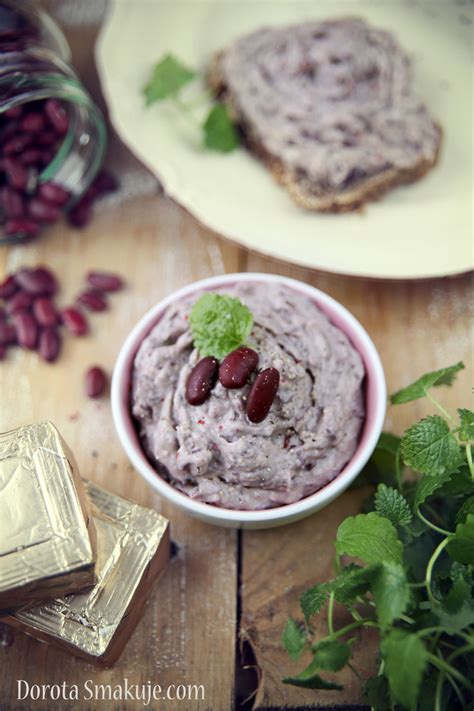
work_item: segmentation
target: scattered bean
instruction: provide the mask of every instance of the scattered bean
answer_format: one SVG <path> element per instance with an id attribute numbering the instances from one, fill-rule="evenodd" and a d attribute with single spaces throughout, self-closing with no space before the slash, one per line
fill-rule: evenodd
<path id="1" fill-rule="evenodd" d="M 108 308 L 108 304 L 104 294 L 97 290 L 89 289 L 80 293 L 77 298 L 76 301 L 78 304 L 85 307 L 91 311 L 98 312 L 104 311 Z"/>
<path id="2" fill-rule="evenodd" d="M 53 302 L 50 298 L 44 296 L 40 296 L 33 301 L 33 306 L 32 308 L 33 314 L 38 324 L 44 327 L 50 327 L 55 326 L 58 322 L 58 314 Z"/>
<path id="3" fill-rule="evenodd" d="M 39 267 L 34 269 L 22 269 L 17 272 L 14 279 L 21 288 L 30 293 L 36 295 L 51 295 L 56 293 L 58 289 L 58 285 L 55 275 L 48 269 L 43 267 Z"/>
<path id="4" fill-rule="evenodd" d="M 105 292 L 114 292 L 123 288 L 124 284 L 123 280 L 119 275 L 109 272 L 89 271 L 86 277 L 88 284 L 95 289 Z"/>
<path id="5" fill-rule="evenodd" d="M 4 346 L 16 343 L 16 331 L 14 326 L 10 323 L 5 322 L 1 321 L 0 324 L 0 344 Z"/>
<path id="6" fill-rule="evenodd" d="M 76 336 L 82 336 L 88 333 L 89 330 L 87 321 L 84 315 L 77 309 L 73 307 L 69 307 L 62 310 L 61 315 L 62 322 L 71 333 Z"/>
<path id="7" fill-rule="evenodd" d="M 86 372 L 85 381 L 85 388 L 87 396 L 91 398 L 99 398 L 103 393 L 107 383 L 107 378 L 103 369 L 98 366 L 93 366 Z"/>
<path id="8" fill-rule="evenodd" d="M 4 299 L 8 299 L 12 297 L 18 289 L 18 286 L 15 280 L 14 275 L 8 275 L 0 285 L 0 298 Z"/>
<path id="9" fill-rule="evenodd" d="M 38 327 L 36 322 L 32 315 L 25 311 L 14 313 L 13 320 L 16 331 L 17 339 L 20 346 L 32 350 L 36 349 L 38 338 Z"/>
<path id="10" fill-rule="evenodd" d="M 61 347 L 61 337 L 57 329 L 49 327 L 44 329 L 40 332 L 38 349 L 41 356 L 45 361 L 50 362 L 56 361 L 59 355 Z"/>

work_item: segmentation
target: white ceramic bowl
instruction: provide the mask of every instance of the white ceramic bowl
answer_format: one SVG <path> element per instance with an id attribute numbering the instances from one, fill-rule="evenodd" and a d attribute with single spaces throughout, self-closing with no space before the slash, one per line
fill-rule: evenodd
<path id="1" fill-rule="evenodd" d="M 133 466 L 151 487 L 166 499 L 191 515 L 210 523 L 229 527 L 252 528 L 265 528 L 284 524 L 303 518 L 327 505 L 347 488 L 361 470 L 374 450 L 382 429 L 386 408 L 386 384 L 380 358 L 371 339 L 361 325 L 348 310 L 332 298 L 314 287 L 299 281 L 275 275 L 255 273 L 239 273 L 208 278 L 196 282 L 173 293 L 150 309 L 130 333 L 120 351 L 113 373 L 111 392 L 113 418 L 119 438 Z M 159 319 L 164 310 L 171 304 L 193 293 L 234 284 L 243 281 L 281 283 L 310 298 L 329 317 L 330 321 L 344 332 L 361 355 L 366 369 L 366 419 L 356 452 L 341 472 L 329 483 L 313 494 L 297 502 L 269 509 L 254 511 L 226 509 L 192 499 L 174 488 L 159 475 L 148 460 L 140 444 L 130 409 L 131 374 L 135 355 L 141 343 Z"/>

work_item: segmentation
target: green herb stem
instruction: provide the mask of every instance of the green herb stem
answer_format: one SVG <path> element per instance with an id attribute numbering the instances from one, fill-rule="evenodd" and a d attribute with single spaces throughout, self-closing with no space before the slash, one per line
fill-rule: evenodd
<path id="1" fill-rule="evenodd" d="M 474 691 L 474 686 L 463 674 L 453 667 L 448 663 L 431 653 L 427 653 L 427 658 L 429 662 L 443 672 L 452 676 L 456 679 L 467 688 Z"/>
<path id="2" fill-rule="evenodd" d="M 449 636 L 458 636 L 468 641 L 468 647 L 474 646 L 474 638 L 471 637 L 463 632 L 459 630 L 451 632 L 440 626 L 432 626 L 417 631 L 416 633 L 419 637 L 423 637 L 437 632 L 443 633 Z"/>
<path id="3" fill-rule="evenodd" d="M 400 448 L 398 448 L 396 453 L 395 462 L 395 470 L 397 486 L 399 492 L 402 492 L 403 486 L 401 476 Z"/>
<path id="4" fill-rule="evenodd" d="M 434 524 L 430 521 L 423 515 L 419 509 L 417 509 L 416 513 L 418 517 L 427 526 L 437 532 L 445 536 L 447 536 L 451 535 L 451 532 L 444 529 Z"/>
<path id="5" fill-rule="evenodd" d="M 335 594 L 333 590 L 329 595 L 328 610 L 328 629 L 330 637 L 333 638 L 334 636 L 334 623 L 333 625 L 334 606 Z"/>
<path id="6" fill-rule="evenodd" d="M 431 578 L 433 569 L 436 562 L 438 558 L 441 554 L 444 549 L 449 543 L 449 538 L 445 538 L 437 547 L 431 557 L 428 563 L 426 571 L 425 582 L 426 587 L 428 596 L 432 604 L 436 602 L 431 590 Z"/>
<path id="7" fill-rule="evenodd" d="M 353 622 L 338 630 L 334 632 L 332 636 L 329 635 L 317 641 L 319 645 L 322 642 L 330 641 L 339 638 L 352 631 L 362 626 L 373 627 L 378 629 L 379 625 L 373 620 L 369 618 L 365 618 L 358 621 Z"/>
<path id="8" fill-rule="evenodd" d="M 472 480 L 474 481 L 474 468 L 472 455 L 471 444 L 467 443 L 465 446 L 467 459 L 469 468 L 471 475 Z"/>
<path id="9" fill-rule="evenodd" d="M 438 401 L 432 396 L 430 391 L 426 390 L 426 396 L 431 402 L 442 414 L 451 424 L 455 425 L 457 424 L 454 419 Z"/>

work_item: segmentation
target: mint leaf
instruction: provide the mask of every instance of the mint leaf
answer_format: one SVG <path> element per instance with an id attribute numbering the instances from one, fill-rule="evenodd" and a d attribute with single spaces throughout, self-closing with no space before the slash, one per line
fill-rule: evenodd
<path id="1" fill-rule="evenodd" d="M 410 385 L 391 395 L 390 400 L 392 404 L 400 404 L 412 401 L 426 396 L 428 390 L 432 387 L 436 387 L 442 385 L 451 385 L 456 377 L 457 372 L 465 368 L 463 362 L 458 362 L 457 364 L 435 371 L 426 374 Z"/>
<path id="2" fill-rule="evenodd" d="M 465 522 L 468 515 L 470 514 L 474 514 L 474 496 L 471 496 L 463 502 L 462 506 L 461 506 L 456 515 L 455 522 L 456 524 Z"/>
<path id="3" fill-rule="evenodd" d="M 338 640 L 330 640 L 322 642 L 313 646 L 313 662 L 317 668 L 330 671 L 337 672 L 345 666 L 351 655 L 350 649 L 348 645 Z"/>
<path id="4" fill-rule="evenodd" d="M 474 440 L 474 412 L 464 408 L 458 408 L 457 412 L 458 412 L 460 420 L 460 424 L 459 437 L 461 441 L 468 442 Z"/>
<path id="5" fill-rule="evenodd" d="M 374 594 L 378 619 L 382 628 L 386 628 L 405 611 L 410 600 L 410 592 L 405 572 L 402 566 L 396 563 L 389 562 L 385 562 L 376 573 L 372 589 Z"/>
<path id="6" fill-rule="evenodd" d="M 414 494 L 413 506 L 415 510 L 418 510 L 422 503 L 444 485 L 450 479 L 453 474 L 450 472 L 443 472 L 445 473 L 439 474 L 435 477 L 429 474 L 425 474 L 419 481 L 416 487 Z"/>
<path id="7" fill-rule="evenodd" d="M 337 534 L 336 550 L 340 554 L 344 553 L 359 558 L 369 564 L 381 563 L 385 561 L 392 561 L 401 564 L 402 558 L 403 546 L 397 535 L 396 530 L 389 520 L 380 516 L 374 512 L 347 518 L 339 527 Z"/>
<path id="8" fill-rule="evenodd" d="M 456 471 L 452 473 L 450 477 L 442 486 L 437 493 L 437 496 L 442 498 L 455 497 L 463 495 L 469 495 L 474 494 L 474 485 L 468 465 L 463 463 Z"/>
<path id="9" fill-rule="evenodd" d="M 282 679 L 283 683 L 293 685 L 299 687 L 311 689 L 342 690 L 342 686 L 334 682 L 323 679 L 317 672 L 318 666 L 314 659 L 313 660 L 306 669 L 298 675 L 293 677 L 286 677 Z"/>
<path id="10" fill-rule="evenodd" d="M 358 597 L 366 593 L 369 589 L 373 581 L 374 575 L 379 566 L 371 566 L 363 568 L 353 565 L 346 567 L 338 577 L 329 584 L 330 591 L 334 593 L 336 601 L 343 605 L 348 606 Z"/>
<path id="11" fill-rule="evenodd" d="M 156 64 L 152 72 L 150 79 L 144 88 L 144 92 L 147 106 L 177 94 L 179 90 L 195 78 L 196 73 L 187 67 L 171 54 L 167 54 L 161 61 Z"/>
<path id="12" fill-rule="evenodd" d="M 404 434 L 401 443 L 401 451 L 404 462 L 415 470 L 427 474 L 438 475 L 448 471 L 453 471 L 463 462 L 463 453 L 456 439 L 450 430 L 446 421 L 438 415 L 433 415 L 425 418 L 411 426 Z"/>
<path id="13" fill-rule="evenodd" d="M 437 615 L 440 625 L 452 632 L 457 632 L 474 623 L 474 602 L 472 597 L 471 586 L 464 578 L 460 577 L 454 581 L 451 589 L 441 602 L 433 606 L 433 612 Z"/>
<path id="14" fill-rule="evenodd" d="M 194 343 L 202 356 L 213 356 L 221 360 L 229 353 L 242 345 L 252 329 L 253 319 L 251 312 L 239 299 L 211 292 L 205 292 L 194 305 L 190 314 L 189 320 Z"/>
<path id="15" fill-rule="evenodd" d="M 375 497 L 375 509 L 378 514 L 390 520 L 395 525 L 405 526 L 409 524 L 412 518 L 411 510 L 407 501 L 397 490 L 382 483 L 378 488 Z"/>
<path id="16" fill-rule="evenodd" d="M 419 690 L 427 662 L 425 647 L 418 636 L 399 629 L 394 629 L 381 641 L 381 649 L 385 664 L 385 675 L 387 676 L 392 694 L 397 701 L 409 709 L 416 708 Z"/>
<path id="17" fill-rule="evenodd" d="M 300 600 L 300 606 L 306 620 L 308 621 L 323 608 L 326 602 L 328 590 L 327 589 L 327 585 L 323 584 L 318 584 L 302 593 Z"/>
<path id="18" fill-rule="evenodd" d="M 450 541 L 446 549 L 451 558 L 459 563 L 468 564 L 474 564 L 474 514 L 468 514 L 464 523 L 457 523 L 455 533 L 450 536 Z"/>
<path id="19" fill-rule="evenodd" d="M 230 117 L 229 111 L 226 105 L 222 103 L 217 103 L 210 111 L 203 125 L 204 137 L 204 143 L 207 148 L 217 151 L 225 153 L 233 151 L 239 144 L 239 137 L 235 126 Z"/>
<path id="20" fill-rule="evenodd" d="M 292 660 L 297 661 L 299 658 L 306 643 L 306 635 L 303 629 L 297 625 L 293 619 L 289 618 L 282 634 L 282 642 L 287 652 Z"/>

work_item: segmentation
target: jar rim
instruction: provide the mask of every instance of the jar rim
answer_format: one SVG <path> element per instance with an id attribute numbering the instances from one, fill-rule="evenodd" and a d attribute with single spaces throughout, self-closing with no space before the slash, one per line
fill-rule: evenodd
<path id="1" fill-rule="evenodd" d="M 71 51 L 65 35 L 60 27 L 46 11 L 39 7 L 30 0 L 22 0 L 21 7 L 18 0 L 0 0 L 0 5 L 9 7 L 21 14 L 30 22 L 40 30 L 42 37 L 39 41 L 39 46 L 44 46 L 45 42 L 49 49 L 66 62 L 70 62 L 71 58 Z M 1 54 L 8 54 L 11 52 L 7 52 Z"/>

